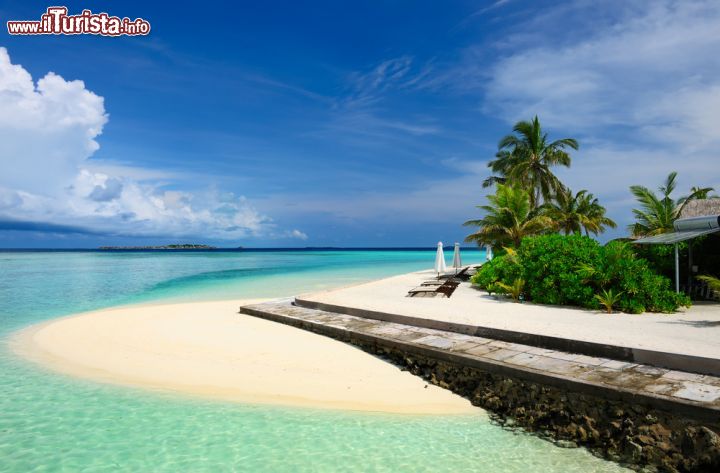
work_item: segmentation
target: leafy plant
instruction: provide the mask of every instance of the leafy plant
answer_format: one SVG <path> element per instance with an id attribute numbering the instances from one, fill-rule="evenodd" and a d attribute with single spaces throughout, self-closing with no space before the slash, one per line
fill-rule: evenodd
<path id="1" fill-rule="evenodd" d="M 495 248 L 504 246 L 517 247 L 525 236 L 541 233 L 552 227 L 553 223 L 550 218 L 541 214 L 539 210 L 532 207 L 529 195 L 524 189 L 499 184 L 495 194 L 487 196 L 490 205 L 477 206 L 487 214 L 482 219 L 466 221 L 464 226 L 476 226 L 480 227 L 478 231 L 466 237 L 465 241 L 492 244 Z"/>
<path id="2" fill-rule="evenodd" d="M 521 278 L 516 278 L 511 286 L 502 282 L 498 282 L 494 285 L 500 288 L 516 302 L 519 302 L 521 295 L 522 297 L 525 281 Z"/>
<path id="3" fill-rule="evenodd" d="M 501 292 L 496 287 L 497 282 L 504 282 L 513 281 L 521 276 L 522 267 L 510 257 L 507 254 L 494 257 L 491 261 L 485 263 L 482 267 L 471 279 L 474 284 L 487 290 L 493 292 Z"/>
<path id="4" fill-rule="evenodd" d="M 720 292 L 720 278 L 715 277 L 708 275 L 701 275 L 696 277 L 698 278 L 697 279 L 702 281 L 706 283 L 711 290 Z"/>
<path id="5" fill-rule="evenodd" d="M 612 313 L 614 307 L 620 299 L 623 294 L 623 292 L 614 293 L 612 289 L 607 290 L 603 289 L 599 294 L 595 294 L 594 297 L 604 306 L 607 313 L 610 314 Z"/>
<path id="6" fill-rule="evenodd" d="M 558 229 L 566 234 L 580 234 L 583 230 L 587 236 L 591 233 L 596 235 L 605 231 L 605 227 L 616 228 L 615 222 L 606 216 L 606 210 L 593 195 L 586 190 L 581 190 L 574 195 L 570 189 L 564 188 L 556 194 L 554 199 L 543 206 L 543 213 L 552 219 Z"/>
<path id="7" fill-rule="evenodd" d="M 496 258 L 485 264 L 471 280 L 480 287 L 497 286 L 501 283 L 511 287 L 518 278 L 526 282 L 522 292 L 528 300 L 544 304 L 577 306 L 594 309 L 601 308 L 601 301 L 594 296 L 608 290 L 612 294 L 622 294 L 612 305 L 617 309 L 627 313 L 656 312 L 674 312 L 681 306 L 687 306 L 691 303 L 685 295 L 672 291 L 670 279 L 655 273 L 644 259 L 638 258 L 630 245 L 620 242 L 611 242 L 604 246 L 585 236 L 552 234 L 525 238 L 513 256 L 507 254 Z"/>
<path id="8" fill-rule="evenodd" d="M 680 215 L 686 204 L 692 200 L 705 197 L 715 189 L 708 187 L 704 188 L 694 187 L 689 195 L 679 198 L 676 202 L 671 195 L 676 187 L 677 172 L 671 172 L 659 189 L 660 197 L 644 186 L 632 185 L 630 189 L 640 205 L 640 209 L 632 209 L 637 221 L 629 227 L 633 236 L 650 236 L 672 231 L 674 222 Z"/>

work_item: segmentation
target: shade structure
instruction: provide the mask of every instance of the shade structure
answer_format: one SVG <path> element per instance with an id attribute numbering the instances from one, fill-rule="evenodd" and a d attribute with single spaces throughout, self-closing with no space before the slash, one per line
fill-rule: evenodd
<path id="1" fill-rule="evenodd" d="M 443 246 L 442 242 L 438 242 L 434 268 L 438 275 L 447 271 L 444 255 Z"/>
<path id="2" fill-rule="evenodd" d="M 641 244 L 672 244 L 691 239 L 700 236 L 717 232 L 720 232 L 720 216 L 702 216 L 692 218 L 678 219 L 674 224 L 674 231 L 672 232 L 647 237 L 636 240 L 632 243 Z"/>
<path id="3" fill-rule="evenodd" d="M 633 243 L 640 244 L 674 244 L 675 272 L 675 288 L 676 292 L 680 293 L 680 285 L 679 256 L 678 243 L 711 233 L 720 232 L 720 215 L 708 215 L 679 219 L 674 222 L 674 231 L 668 233 L 642 238 L 634 241 Z"/>
<path id="4" fill-rule="evenodd" d="M 452 267 L 456 270 L 456 274 L 462 265 L 460 251 L 460 244 L 456 242 L 454 245 L 454 251 Z"/>

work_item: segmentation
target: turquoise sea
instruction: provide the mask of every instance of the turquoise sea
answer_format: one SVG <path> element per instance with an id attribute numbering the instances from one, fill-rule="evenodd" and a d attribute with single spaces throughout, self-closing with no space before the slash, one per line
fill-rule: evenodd
<path id="1" fill-rule="evenodd" d="M 620 466 L 595 458 L 583 449 L 562 449 L 533 436 L 504 430 L 481 413 L 475 416 L 413 416 L 243 405 L 101 384 L 52 373 L 14 356 L 7 347 L 10 334 L 28 325 L 62 315 L 119 304 L 158 301 L 283 296 L 432 267 L 435 251 L 325 251 L 191 252 L 0 252 L 0 471 L 5 472 L 257 472 L 412 471 L 441 472 L 621 472 Z M 466 261 L 482 261 L 485 255 L 475 250 L 463 253 Z"/>

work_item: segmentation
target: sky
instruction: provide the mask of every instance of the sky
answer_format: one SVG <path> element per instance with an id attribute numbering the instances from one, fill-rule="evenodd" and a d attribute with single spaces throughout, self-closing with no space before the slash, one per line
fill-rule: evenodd
<path id="1" fill-rule="evenodd" d="M 69 36 L 10 36 L 4 24 L 9 20 L 37 20 L 51 4 L 25 0 L 0 3 L 0 247 L 90 248 L 105 245 L 148 245 L 184 242 L 230 247 L 355 247 L 434 246 L 439 239 L 451 245 L 472 231 L 461 223 L 480 217 L 488 190 L 481 187 L 501 137 L 511 132 L 514 122 L 538 116 L 551 139 L 574 137 L 581 143 L 570 168 L 556 172 L 572 190 L 587 189 L 599 198 L 619 227 L 601 236 L 601 241 L 626 235 L 634 203 L 628 187 L 636 183 L 656 189 L 671 171 L 679 171 L 677 198 L 694 186 L 720 186 L 720 1 L 483 1 L 243 2 L 174 2 L 171 9 L 166 2 L 65 2 L 72 15 L 84 9 L 150 21 L 150 35 L 133 37 Z"/>

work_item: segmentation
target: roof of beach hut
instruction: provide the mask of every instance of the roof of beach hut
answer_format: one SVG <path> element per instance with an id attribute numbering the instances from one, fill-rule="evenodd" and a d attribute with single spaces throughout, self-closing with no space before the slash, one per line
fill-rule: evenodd
<path id="1" fill-rule="evenodd" d="M 716 199 L 700 199 L 687 202 L 679 218 L 674 223 L 674 231 L 642 238 L 635 240 L 634 243 L 643 244 L 670 244 L 691 239 L 703 235 L 720 232 L 720 198 Z"/>
<path id="2" fill-rule="evenodd" d="M 680 218 L 686 218 L 703 216 L 720 215 L 720 198 L 716 198 L 712 199 L 702 199 L 690 200 L 685 206 L 680 214 Z"/>

